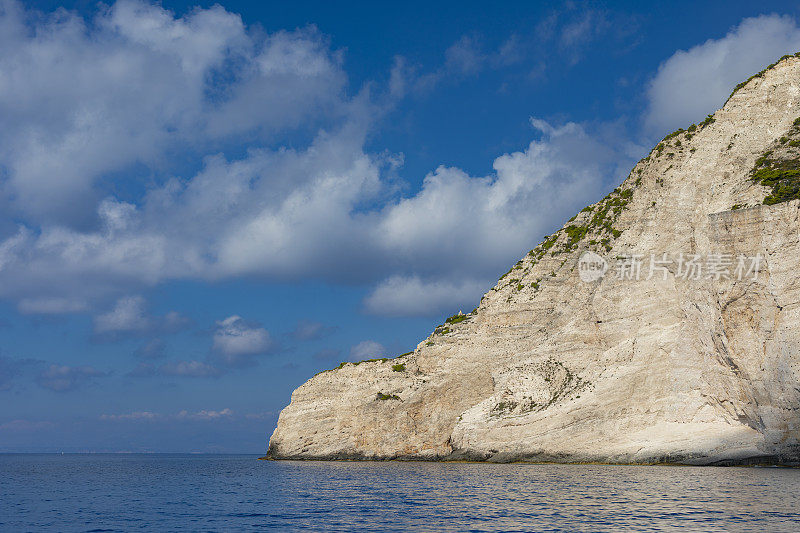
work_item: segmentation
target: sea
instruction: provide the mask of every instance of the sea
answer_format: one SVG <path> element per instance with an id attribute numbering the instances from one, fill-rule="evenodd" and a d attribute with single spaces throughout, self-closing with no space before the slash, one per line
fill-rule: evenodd
<path id="1" fill-rule="evenodd" d="M 115 531 L 359 531 L 384 533 L 388 531 L 558 532 L 591 531 L 750 531 L 755 532 L 800 531 L 800 469 L 764 468 L 384 462 L 294 462 L 259 461 L 255 455 L 134 454 L 0 454 L 0 531 L 110 532 Z"/>

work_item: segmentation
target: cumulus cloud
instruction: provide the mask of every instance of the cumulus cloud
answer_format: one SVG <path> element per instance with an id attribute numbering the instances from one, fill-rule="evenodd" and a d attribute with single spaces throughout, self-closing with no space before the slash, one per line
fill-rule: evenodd
<path id="1" fill-rule="evenodd" d="M 145 314 L 145 299 L 139 296 L 120 298 L 112 310 L 94 318 L 95 333 L 123 332 L 142 331 L 150 327 L 150 322 L 148 318 Z"/>
<path id="2" fill-rule="evenodd" d="M 495 257 L 507 257 L 511 250 L 518 254 L 537 241 L 551 220 L 560 220 L 588 198 L 592 198 L 603 188 L 603 178 L 614 164 L 617 154 L 597 139 L 589 135 L 581 125 L 570 123 L 556 128 L 542 120 L 533 119 L 532 124 L 543 136 L 542 140 L 532 141 L 525 151 L 502 155 L 493 161 L 494 175 L 475 178 L 456 168 L 440 167 L 426 177 L 419 193 L 387 207 L 382 214 L 378 234 L 388 248 L 411 260 L 422 274 L 427 267 L 429 272 L 478 272 L 496 268 Z M 553 202 L 552 198 L 560 198 L 563 202 Z"/>
<path id="3" fill-rule="evenodd" d="M 160 317 L 150 316 L 147 310 L 145 298 L 139 296 L 127 296 L 119 299 L 111 310 L 95 317 L 94 322 L 94 331 L 101 338 L 116 338 L 123 335 L 151 333 L 173 333 L 180 330 L 189 325 L 190 320 L 179 313 L 172 311 Z M 154 339 L 145 347 L 140 355 L 145 356 L 153 356 L 157 351 L 160 340 Z"/>
<path id="4" fill-rule="evenodd" d="M 15 196 L 14 207 L 22 217 L 73 224 L 86 223 L 84 213 L 98 196 L 95 186 L 105 173 L 117 171 L 136 162 L 158 163 L 163 154 L 183 142 L 199 143 L 241 133 L 268 135 L 283 127 L 295 127 L 301 119 L 315 113 L 325 113 L 336 101 L 345 81 L 337 55 L 328 51 L 326 41 L 312 28 L 263 36 L 248 31 L 239 16 L 218 6 L 193 10 L 181 18 L 159 6 L 134 0 L 122 0 L 100 11 L 90 25 L 77 15 L 63 10 L 47 15 L 28 14 L 18 3 L 6 0 L 0 15 L 4 36 L 0 44 L 0 67 L 5 77 L 0 89 L 0 119 L 5 126 L 0 134 L 0 163 L 9 170 L 5 193 Z M 36 21 L 36 31 L 30 31 L 26 23 Z"/>
<path id="5" fill-rule="evenodd" d="M 367 312 L 377 315 L 390 316 L 435 316 L 459 308 L 468 310 L 476 306 L 481 296 L 489 288 L 486 282 L 462 279 L 452 280 L 438 280 L 426 282 L 415 276 L 394 276 L 380 283 L 364 300 L 364 305 Z"/>
<path id="6" fill-rule="evenodd" d="M 64 392 L 73 390 L 95 377 L 106 376 L 107 374 L 90 366 L 78 366 L 72 367 L 63 365 L 51 364 L 41 371 L 36 379 L 37 383 L 42 387 L 58 392 Z"/>
<path id="7" fill-rule="evenodd" d="M 792 17 L 772 14 L 745 19 L 721 38 L 708 40 L 687 50 L 680 50 L 660 65 L 658 71 L 648 89 L 649 108 L 645 117 L 645 126 L 652 133 L 660 135 L 699 121 L 722 105 L 736 85 L 783 55 L 800 51 L 800 29 Z"/>
<path id="8" fill-rule="evenodd" d="M 383 357 L 385 357 L 386 351 L 385 347 L 381 344 L 372 340 L 365 340 L 353 346 L 350 351 L 350 361 L 360 361 L 368 359 L 373 359 Z"/>
<path id="9" fill-rule="evenodd" d="M 218 322 L 216 330 L 213 336 L 213 349 L 224 363 L 230 366 L 239 366 L 251 364 L 253 356 L 265 353 L 273 346 L 273 342 L 267 330 L 256 324 L 250 323 L 235 315 Z"/>
<path id="10" fill-rule="evenodd" d="M 0 68 L 8 67 L 8 81 L 0 89 L 0 122 L 17 125 L 0 134 L 0 186 L 14 207 L 15 223 L 0 230 L 0 296 L 31 312 L 65 312 L 116 299 L 116 305 L 95 317 L 96 334 L 114 337 L 168 329 L 181 321 L 148 315 L 144 300 L 131 294 L 170 280 L 216 280 L 247 276 L 280 281 L 306 279 L 369 284 L 376 288 L 365 304 L 367 311 L 412 314 L 408 295 L 427 286 L 437 295 L 436 308 L 463 305 L 555 226 L 601 193 L 621 163 L 634 160 L 613 142 L 577 123 L 554 126 L 534 119 L 535 140 L 523 150 L 498 156 L 492 174 L 474 177 L 455 167 L 439 167 L 426 176 L 419 191 L 401 196 L 396 176 L 402 158 L 395 154 L 369 153 L 364 146 L 373 121 L 381 112 L 365 90 L 347 99 L 340 56 L 314 28 L 263 35 L 250 32 L 237 16 L 218 6 L 178 17 L 160 7 L 127 0 L 101 11 L 91 26 L 72 13 L 48 19 L 36 33 L 25 30 L 23 9 L 17 4 L 0 18 L 7 31 L 0 52 Z M 213 349 L 220 363 L 237 367 L 271 346 L 265 329 L 241 323 L 217 326 Z M 198 171 L 176 178 L 163 155 L 168 151 L 203 160 Z M 109 173 L 125 176 L 138 198 L 116 198 L 102 184 Z M 311 141 L 293 148 L 267 148 L 272 140 L 301 127 Z M 472 41 L 450 54 L 454 64 L 467 69 Z M 223 152 L 228 141 L 249 148 L 233 157 Z M 515 44 L 489 56 L 512 56 Z M 46 83 L 33 83 L 32 78 L 47 75 Z"/>
<path id="11" fill-rule="evenodd" d="M 146 284 L 188 277 L 220 278 L 247 275 L 267 276 L 275 279 L 380 280 L 381 276 L 416 275 L 431 281 L 446 275 L 486 283 L 503 269 L 506 263 L 530 248 L 553 226 L 599 195 L 618 162 L 629 158 L 618 149 L 574 122 L 555 127 L 538 119 L 532 122 L 543 138 L 532 142 L 524 151 L 502 155 L 494 161 L 495 174 L 475 178 L 454 167 L 440 167 L 426 177 L 421 190 L 412 196 L 384 201 L 378 208 L 365 212 L 360 206 L 378 200 L 386 187 L 380 168 L 387 163 L 362 152 L 363 131 L 323 135 L 305 152 L 254 152 L 237 162 L 211 157 L 197 176 L 186 183 L 171 182 L 149 193 L 143 206 L 129 209 L 112 200 L 100 204 L 104 230 L 86 233 L 60 228 L 36 234 L 23 228 L 4 244 L 11 252 L 0 277 L 17 279 L 17 283 L 4 286 L 10 292 L 48 287 L 54 291 L 89 286 L 95 291 Z M 143 326 L 140 299 L 125 296 L 114 310 L 96 323 L 99 331 Z M 75 283 L 53 285 L 42 273 L 57 271 Z"/>

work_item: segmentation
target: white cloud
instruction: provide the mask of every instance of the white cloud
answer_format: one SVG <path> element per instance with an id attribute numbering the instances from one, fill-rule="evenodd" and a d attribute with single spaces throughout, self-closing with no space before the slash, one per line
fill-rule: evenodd
<path id="1" fill-rule="evenodd" d="M 113 421 L 136 420 L 150 421 L 157 420 L 162 418 L 160 414 L 155 413 L 148 411 L 139 411 L 130 413 L 114 415 L 104 414 L 100 416 L 100 419 L 106 421 Z"/>
<path id="2" fill-rule="evenodd" d="M 134 0 L 123 0 L 106 9 L 102 7 L 90 25 L 75 14 L 62 10 L 52 15 L 33 16 L 35 32 L 26 26 L 27 15 L 19 4 L 5 0 L 0 15 L 4 35 L 0 45 L 0 71 L 4 72 L 0 90 L 0 164 L 9 170 L 5 193 L 14 197 L 14 208 L 29 221 L 51 221 L 84 227 L 98 195 L 96 184 L 105 174 L 122 170 L 135 163 L 164 165 L 163 155 L 186 142 L 200 146 L 214 139 L 237 134 L 272 135 L 278 128 L 296 128 L 302 119 L 330 113 L 339 103 L 345 80 L 337 55 L 328 51 L 326 40 L 312 28 L 263 36 L 247 30 L 238 15 L 225 11 L 221 6 L 194 10 L 179 18 L 159 6 Z"/>
<path id="3" fill-rule="evenodd" d="M 160 317 L 150 316 L 147 310 L 145 298 L 138 296 L 129 296 L 118 299 L 114 307 L 107 312 L 96 316 L 94 320 L 94 327 L 95 333 L 102 337 L 116 336 L 123 334 L 140 334 L 158 332 L 173 333 L 182 329 L 190 323 L 189 319 L 177 312 L 171 311 Z"/>
<path id="4" fill-rule="evenodd" d="M 559 44 L 566 49 L 571 49 L 575 54 L 575 50 L 586 46 L 600 35 L 607 31 L 611 24 L 608 18 L 608 14 L 603 11 L 590 9 L 581 12 L 563 25 L 559 39 Z M 573 62 L 577 60 L 577 57 L 573 56 Z"/>
<path id="5" fill-rule="evenodd" d="M 182 71 L 192 76 L 203 76 L 208 68 L 222 64 L 229 48 L 247 45 L 243 24 L 239 16 L 225 11 L 219 4 L 207 9 L 197 9 L 181 19 L 175 19 L 172 13 L 149 4 L 128 0 L 116 2 L 108 15 L 100 20 L 107 27 L 132 43 L 136 43 L 166 57 L 177 59 Z"/>
<path id="6" fill-rule="evenodd" d="M 494 163 L 495 175 L 473 177 L 456 168 L 441 167 L 426 177 L 421 190 L 413 196 L 386 201 L 380 197 L 389 185 L 380 175 L 385 162 L 362 152 L 363 131 L 348 129 L 320 136 L 306 151 L 255 152 L 236 162 L 213 156 L 193 179 L 185 183 L 171 182 L 150 191 L 143 206 L 134 209 L 110 200 L 101 204 L 102 229 L 91 233 L 54 227 L 37 235 L 24 228 L 1 245 L 10 251 L 0 277 L 17 281 L 3 286 L 6 298 L 47 290 L 64 299 L 81 287 L 83 298 L 132 286 L 152 285 L 168 279 L 195 278 L 215 279 L 254 274 L 279 279 L 319 278 L 337 281 L 345 279 L 380 280 L 382 276 L 417 276 L 432 283 L 446 279 L 455 284 L 488 282 L 562 220 L 597 197 L 619 161 L 628 158 L 615 143 L 588 133 L 581 125 L 570 123 L 555 128 L 539 120 L 532 122 L 543 136 L 524 151 L 499 156 Z M 112 329 L 111 316 L 98 322 L 99 330 Z M 360 206 L 378 201 L 378 208 L 367 212 Z M 60 273 L 57 283 L 49 273 Z"/>
<path id="7" fill-rule="evenodd" d="M 445 55 L 446 62 L 445 67 L 449 70 L 462 74 L 471 74 L 475 73 L 482 68 L 482 64 L 488 59 L 481 50 L 479 43 L 472 37 L 468 36 L 464 36 L 446 50 Z"/>
<path id="8" fill-rule="evenodd" d="M 217 328 L 213 336 L 213 348 L 219 355 L 224 363 L 231 366 L 237 366 L 245 364 L 251 364 L 253 356 L 267 352 L 274 345 L 267 330 L 255 324 L 250 324 L 238 316 L 235 315 L 217 322 Z"/>
<path id="9" fill-rule="evenodd" d="M 481 296 L 489 288 L 486 282 L 462 279 L 425 282 L 416 276 L 394 276 L 380 283 L 367 297 L 364 302 L 365 308 L 370 314 L 389 316 L 433 316 L 448 313 L 452 314 L 460 309 L 469 310 L 476 306 Z"/>
<path id="10" fill-rule="evenodd" d="M 350 361 L 359 361 L 384 357 L 386 356 L 386 351 L 385 347 L 376 341 L 369 340 L 365 340 L 353 346 L 350 351 Z"/>
<path id="11" fill-rule="evenodd" d="M 141 298 L 126 296 L 170 280 L 214 280 L 253 276 L 279 281 L 303 279 L 358 282 L 376 287 L 364 305 L 372 312 L 414 313 L 409 296 L 430 288 L 426 303 L 443 310 L 464 305 L 550 230 L 600 194 L 611 177 L 619 179 L 617 163 L 632 160 L 618 141 L 573 122 L 556 127 L 539 120 L 532 121 L 540 136 L 524 150 L 496 157 L 492 174 L 473 177 L 455 167 L 439 167 L 426 176 L 420 191 L 401 197 L 395 171 L 401 158 L 394 154 L 370 154 L 364 147 L 373 120 L 382 112 L 364 91 L 347 101 L 340 56 L 314 28 L 259 36 L 244 28 L 239 17 L 219 7 L 194 10 L 181 18 L 157 6 L 127 0 L 102 11 L 92 26 L 68 13 L 29 33 L 15 14 L 0 15 L 5 46 L 0 46 L 0 70 L 7 66 L 7 81 L 0 85 L 0 122 L 17 125 L 0 133 L 0 166 L 10 169 L 1 186 L 23 225 L 0 228 L 0 298 L 16 301 L 22 310 L 68 310 L 70 301 L 93 307 L 117 297 L 117 304 L 94 320 L 97 334 L 167 331 L 180 326 L 181 316 L 149 316 Z M 270 336 L 263 327 L 237 323 L 218 325 L 213 348 L 220 363 L 240 366 L 271 347 Z M 99 187 L 105 174 L 129 171 L 134 162 L 147 169 L 130 177 L 143 195 L 126 201 L 110 196 Z M 164 154 L 174 151 L 204 160 L 194 176 L 172 177 Z M 265 148 L 273 134 L 303 128 L 312 140 L 295 148 Z M 235 158 L 220 152 L 224 138 L 250 148 Z M 465 66 L 466 48 L 450 55 Z"/>
<path id="12" fill-rule="evenodd" d="M 142 331 L 150 327 L 150 321 L 145 312 L 145 299 L 139 296 L 132 296 L 119 299 L 116 303 L 115 307 L 108 312 L 95 317 L 94 324 L 95 332 L 100 334 L 114 332 L 125 332 Z"/>
<path id="13" fill-rule="evenodd" d="M 206 420 L 204 421 L 226 419 L 231 418 L 234 414 L 232 410 L 228 408 L 225 408 L 218 411 L 214 410 L 204 410 L 194 413 L 190 413 L 185 410 L 179 412 L 177 416 L 179 418 L 186 418 L 198 420 Z"/>
<path id="14" fill-rule="evenodd" d="M 457 168 L 440 167 L 426 177 L 419 193 L 387 207 L 377 227 L 379 239 L 385 248 L 405 263 L 415 265 L 417 275 L 450 280 L 454 283 L 481 277 L 487 282 L 501 270 L 506 263 L 534 246 L 556 221 L 562 221 L 599 195 L 604 181 L 619 156 L 617 151 L 587 133 L 581 125 L 570 123 L 556 128 L 541 120 L 533 120 L 533 124 L 543 135 L 542 140 L 532 142 L 524 152 L 516 152 L 498 157 L 494 162 L 495 175 L 473 178 Z"/>
<path id="15" fill-rule="evenodd" d="M 648 90 L 649 108 L 645 118 L 645 126 L 650 132 L 660 136 L 673 130 L 698 122 L 721 106 L 736 85 L 784 55 L 800 51 L 800 29 L 792 17 L 772 14 L 745 19 L 721 38 L 709 40 L 686 51 L 680 50 L 661 64 Z"/>

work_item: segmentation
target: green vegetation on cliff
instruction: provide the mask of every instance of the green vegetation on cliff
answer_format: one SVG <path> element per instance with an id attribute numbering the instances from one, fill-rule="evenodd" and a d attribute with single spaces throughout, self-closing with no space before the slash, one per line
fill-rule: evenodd
<path id="1" fill-rule="evenodd" d="M 376 400 L 382 400 L 380 401 L 391 400 L 400 400 L 399 396 L 398 396 L 394 394 L 385 394 L 381 392 L 378 392 L 376 396 Z"/>
<path id="2" fill-rule="evenodd" d="M 777 146 L 761 155 L 756 161 L 754 167 L 751 171 L 751 180 L 771 189 L 770 193 L 763 199 L 763 204 L 772 205 L 800 198 L 800 161 L 792 143 L 800 139 L 800 117 L 794 123 L 788 134 L 777 141 Z"/>

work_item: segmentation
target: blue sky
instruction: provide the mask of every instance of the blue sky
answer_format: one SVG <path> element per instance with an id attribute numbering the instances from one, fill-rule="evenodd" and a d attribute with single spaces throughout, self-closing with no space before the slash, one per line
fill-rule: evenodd
<path id="1" fill-rule="evenodd" d="M 335 5 L 321 2 L 192 4 L 128 1 L 106 4 L 0 2 L 0 451 L 148 451 L 261 452 L 291 391 L 313 374 L 343 361 L 394 355 L 413 349 L 443 317 L 472 308 L 506 268 L 582 207 L 614 187 L 663 134 L 698 121 L 720 106 L 734 85 L 786 53 L 800 51 L 798 9 L 795 3 L 720 2 L 643 5 L 639 3 L 419 3 Z"/>

